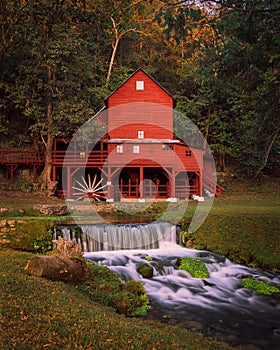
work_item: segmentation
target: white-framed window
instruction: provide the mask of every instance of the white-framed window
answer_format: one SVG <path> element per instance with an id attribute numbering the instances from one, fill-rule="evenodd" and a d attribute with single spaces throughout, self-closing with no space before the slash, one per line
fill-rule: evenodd
<path id="1" fill-rule="evenodd" d="M 138 130 L 137 135 L 138 133 L 138 139 L 143 139 L 144 137 L 144 130 Z"/>
<path id="2" fill-rule="evenodd" d="M 133 153 L 138 153 L 136 154 L 140 153 L 140 146 L 138 145 L 134 145 L 133 148 Z"/>
<path id="3" fill-rule="evenodd" d="M 136 90 L 144 90 L 144 81 L 136 81 Z"/>
<path id="4" fill-rule="evenodd" d="M 116 149 L 116 153 L 120 153 L 119 154 L 123 153 L 123 145 L 117 145 Z"/>
<path id="5" fill-rule="evenodd" d="M 173 150 L 173 146 L 171 145 L 162 145 L 162 150 L 166 151 L 170 151 Z"/>

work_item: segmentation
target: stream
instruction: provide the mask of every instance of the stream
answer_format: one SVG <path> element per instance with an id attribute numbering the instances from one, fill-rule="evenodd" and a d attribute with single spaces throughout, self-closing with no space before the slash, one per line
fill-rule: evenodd
<path id="1" fill-rule="evenodd" d="M 279 294 L 272 296 L 263 295 L 242 286 L 242 277 L 249 277 L 262 281 L 280 288 L 280 275 L 256 268 L 251 268 L 233 263 L 224 257 L 207 251 L 184 248 L 177 244 L 178 238 L 175 227 L 168 223 L 157 223 L 144 225 L 127 225 L 91 226 L 82 227 L 82 232 L 92 239 L 100 239 L 101 232 L 106 231 L 106 239 L 102 238 L 101 242 L 102 251 L 90 251 L 83 240 L 85 258 L 97 264 L 107 266 L 124 281 L 131 280 L 141 281 L 144 285 L 152 307 L 145 318 L 156 320 L 202 333 L 242 349 L 252 349 L 275 350 L 280 348 L 280 298 Z M 178 257 L 197 257 L 205 263 L 209 273 L 209 278 L 194 278 L 187 271 L 177 269 L 176 262 Z M 137 267 L 144 263 L 153 267 L 153 278 L 144 278 L 137 271 Z M 133 241 L 127 239 L 127 231 L 134 233 L 129 235 Z M 141 237 L 137 238 L 137 229 Z M 122 239 L 123 245 L 118 244 Z M 65 231 L 69 238 L 69 231 Z M 122 237 L 123 233 L 126 237 Z"/>

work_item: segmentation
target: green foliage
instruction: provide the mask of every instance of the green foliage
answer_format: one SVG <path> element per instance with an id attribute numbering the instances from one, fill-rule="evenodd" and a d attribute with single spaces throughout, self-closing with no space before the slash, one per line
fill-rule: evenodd
<path id="1" fill-rule="evenodd" d="M 31 252 L 39 254 L 44 254 L 52 249 L 52 224 L 51 224 L 45 220 L 35 220 L 27 223 L 17 224 L 16 226 L 16 230 L 10 232 L 7 236 L 10 242 L 9 246 L 14 249 L 19 250 Z"/>
<path id="2" fill-rule="evenodd" d="M 150 308 L 149 304 L 149 300 L 147 296 L 142 283 L 135 281 L 129 281 L 125 283 L 122 283 L 117 275 L 112 272 L 108 267 L 97 265 L 89 262 L 88 265 L 92 274 L 92 279 L 84 284 L 76 286 L 82 291 L 91 297 L 95 301 L 105 305 L 113 307 L 118 312 L 127 316 L 136 316 L 145 315 Z"/>
<path id="3" fill-rule="evenodd" d="M 182 269 L 190 273 L 193 277 L 198 278 L 208 278 L 209 276 L 209 274 L 207 268 L 203 262 L 200 259 L 196 258 L 185 257 L 185 258 L 180 259 L 179 265 L 179 269 Z"/>
<path id="4" fill-rule="evenodd" d="M 191 350 L 202 349 L 214 350 L 231 349 L 227 345 L 188 331 L 143 319 L 127 318 L 116 313 L 113 309 L 97 303 L 92 299 L 73 285 L 60 282 L 54 282 L 41 278 L 34 278 L 23 273 L 23 269 L 31 255 L 29 253 L 0 249 L 0 273 L 1 279 L 0 288 L 1 324 L 2 330 L 0 340 L 0 348 L 5 350 L 22 349 L 63 349 L 67 350 L 88 349 L 132 349 L 149 349 L 153 347 L 159 350 L 174 349 L 187 349 Z"/>
<path id="5" fill-rule="evenodd" d="M 268 284 L 262 281 L 255 280 L 251 278 L 243 278 L 242 280 L 242 284 L 244 288 L 247 288 L 252 289 L 259 293 L 266 295 L 270 295 L 280 293 L 280 289 L 274 286 Z"/>

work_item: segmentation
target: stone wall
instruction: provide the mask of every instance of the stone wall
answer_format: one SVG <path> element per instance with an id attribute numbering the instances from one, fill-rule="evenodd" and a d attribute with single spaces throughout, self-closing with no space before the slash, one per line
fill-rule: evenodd
<path id="1" fill-rule="evenodd" d="M 9 244 L 10 243 L 10 239 L 9 238 L 14 231 L 16 231 L 16 225 L 18 224 L 27 223 L 27 221 L 25 220 L 17 220 L 4 219 L 0 220 L 0 245 L 4 246 Z"/>

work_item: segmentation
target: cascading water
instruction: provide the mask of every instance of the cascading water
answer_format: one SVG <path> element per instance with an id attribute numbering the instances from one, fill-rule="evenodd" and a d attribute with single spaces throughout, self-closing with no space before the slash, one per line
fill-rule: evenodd
<path id="1" fill-rule="evenodd" d="M 149 249 L 158 248 L 162 242 L 171 242 L 176 243 L 176 227 L 167 222 L 156 222 L 158 223 L 140 224 L 103 225 L 105 224 L 95 225 L 80 225 L 81 230 L 76 231 L 77 227 L 62 227 L 61 232 L 63 239 L 72 240 L 76 243 L 81 243 L 84 252 L 121 250 L 124 249 Z"/>
<path id="2" fill-rule="evenodd" d="M 279 349 L 280 339 L 280 296 L 264 296 L 252 290 L 243 288 L 242 283 L 242 277 L 249 277 L 266 282 L 280 288 L 280 276 L 274 273 L 234 264 L 224 257 L 210 252 L 188 249 L 176 244 L 176 227 L 168 223 L 155 223 L 147 225 L 111 225 L 100 227 L 82 226 L 85 254 L 85 258 L 98 264 L 107 266 L 120 276 L 123 281 L 131 279 L 143 282 L 153 308 L 147 317 L 161 320 L 210 335 L 227 342 L 242 349 Z M 198 257 L 206 264 L 209 274 L 209 278 L 193 278 L 187 271 L 179 270 L 176 263 L 178 257 Z M 143 278 L 137 271 L 138 266 L 144 263 L 153 267 L 153 278 Z M 71 234 L 66 228 L 64 234 L 70 238 Z M 100 236 L 106 231 L 105 239 Z M 89 252 L 90 248 L 94 248 L 95 252 Z M 128 234 L 129 238 L 121 237 Z M 138 234 L 146 236 L 140 238 Z M 87 241 L 86 236 L 91 237 Z M 89 243 L 92 239 L 94 243 Z M 100 248 L 98 252 L 96 248 Z"/>

